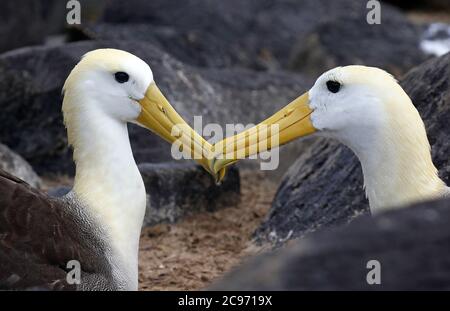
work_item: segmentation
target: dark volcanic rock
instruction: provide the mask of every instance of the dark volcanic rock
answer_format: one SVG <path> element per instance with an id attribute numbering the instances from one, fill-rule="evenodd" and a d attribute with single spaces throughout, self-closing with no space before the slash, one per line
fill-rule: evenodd
<path id="1" fill-rule="evenodd" d="M 203 168 L 191 162 L 176 163 L 167 163 L 151 164 L 145 163 L 138 166 L 143 178 L 148 196 L 148 201 L 144 224 L 148 226 L 164 222 L 168 222 L 172 223 L 184 216 L 193 212 L 206 211 L 213 211 L 221 207 L 231 206 L 237 203 L 240 198 L 240 181 L 238 169 L 234 167 L 229 169 L 227 175 L 220 186 L 215 184 L 213 179 L 209 175 Z"/>
<path id="2" fill-rule="evenodd" d="M 356 220 L 346 227 L 318 232 L 274 252 L 258 256 L 231 273 L 212 287 L 213 290 L 373 290 L 450 290 L 450 226 L 450 199 L 431 202 L 384 213 L 375 217 L 365 216 Z M 381 285 L 369 285 L 366 280 L 369 270 L 366 265 L 371 260 L 377 260 L 380 265 Z"/>
<path id="3" fill-rule="evenodd" d="M 420 39 L 424 29 L 411 23 L 403 15 L 391 14 L 391 10 L 386 10 L 382 9 L 381 25 L 370 25 L 360 17 L 346 16 L 336 20 L 327 21 L 320 24 L 307 36 L 300 39 L 292 54 L 290 67 L 295 70 L 317 76 L 333 67 L 357 64 L 379 67 L 388 71 L 396 76 L 400 76 L 410 69 L 426 60 L 427 56 L 420 48 Z"/>
<path id="4" fill-rule="evenodd" d="M 187 121 L 193 125 L 193 116 L 203 116 L 203 126 L 212 122 L 223 126 L 227 123 L 241 123 L 246 124 L 259 122 L 289 102 L 311 84 L 299 75 L 283 73 L 260 74 L 240 69 L 213 69 L 201 70 L 185 65 L 148 43 L 125 41 L 94 42 L 90 41 L 73 43 L 58 47 L 40 47 L 17 50 L 0 55 L 0 105 L 2 112 L 0 116 L 0 139 L 27 159 L 39 173 L 73 173 L 73 166 L 64 128 L 61 107 L 62 98 L 61 93 L 62 86 L 70 71 L 84 53 L 99 48 L 109 47 L 122 49 L 131 52 L 148 62 L 152 68 L 157 83 L 174 106 Z M 141 128 L 130 126 L 130 134 L 134 152 L 137 162 L 159 162 L 171 160 L 170 146 L 158 137 Z M 283 161 L 284 165 L 290 161 Z"/>
<path id="5" fill-rule="evenodd" d="M 6 0 L 0 2 L 0 20 L 2 21 L 0 25 L 0 52 L 5 51 L 26 45 L 36 44 L 42 42 L 45 35 L 43 32 L 44 28 L 44 21 L 38 16 L 39 6 L 38 2 L 33 1 L 26 5 L 17 5 L 17 1 L 12 1 Z"/>
<path id="6" fill-rule="evenodd" d="M 355 216 L 368 210 L 368 205 L 363 188 L 363 180 L 359 162 L 350 150 L 337 142 L 319 139 L 304 153 L 300 157 L 284 177 L 274 200 L 269 216 L 255 234 L 258 241 L 280 242 L 288 237 L 293 238 L 301 236 L 322 226 L 331 226 L 347 223 Z M 450 117 L 450 53 L 445 56 L 431 60 L 412 70 L 402 79 L 401 84 L 416 106 L 424 121 L 432 149 L 433 161 L 439 170 L 440 176 L 448 185 L 450 180 L 450 128 L 448 124 Z"/>
<path id="7" fill-rule="evenodd" d="M 289 57 L 296 42 L 303 42 L 307 35 L 317 32 L 316 28 L 323 22 L 328 21 L 332 24 L 338 26 L 343 18 L 354 17 L 354 22 L 344 31 L 349 31 L 353 39 L 361 24 L 366 24 L 367 2 L 358 0 L 304 0 L 300 1 L 292 0 L 193 0 L 179 1 L 175 0 L 129 1 L 112 0 L 106 7 L 102 23 L 94 25 L 82 25 L 84 33 L 92 38 L 99 39 L 129 40 L 131 36 L 135 39 L 151 42 L 185 63 L 207 67 L 223 67 L 240 66 L 258 69 L 286 68 L 289 63 Z M 413 39 L 411 31 L 402 31 L 398 36 L 392 35 L 383 40 L 386 30 L 378 31 L 379 27 L 374 30 L 364 31 L 365 35 L 371 35 L 365 41 L 373 40 L 382 45 L 376 52 L 388 55 L 400 49 L 390 50 L 393 38 L 399 39 L 400 44 L 410 46 L 410 55 L 417 55 L 419 35 Z M 396 26 L 400 25 L 409 29 L 412 27 L 398 10 L 384 3 L 382 12 L 383 23 L 394 22 Z M 342 33 L 334 39 L 342 39 L 347 33 Z M 420 64 L 420 58 L 413 64 Z M 362 34 L 356 39 L 363 39 Z M 373 55 L 368 50 L 369 58 Z M 418 43 L 414 47 L 412 41 Z M 359 53 L 365 55 L 364 50 Z"/>
<path id="8" fill-rule="evenodd" d="M 15 176 L 20 178 L 25 181 L 33 187 L 39 188 L 41 185 L 41 181 L 38 175 L 34 171 L 32 167 L 20 156 L 14 152 L 6 146 L 0 143 L 0 169 L 5 171 Z"/>
<path id="9" fill-rule="evenodd" d="M 65 21 L 65 2 L 58 0 L 44 0 L 28 1 L 24 3 L 13 0 L 2 0 L 0 3 L 0 52 L 2 52 L 16 48 L 31 45 L 43 43 L 48 35 L 63 28 Z"/>

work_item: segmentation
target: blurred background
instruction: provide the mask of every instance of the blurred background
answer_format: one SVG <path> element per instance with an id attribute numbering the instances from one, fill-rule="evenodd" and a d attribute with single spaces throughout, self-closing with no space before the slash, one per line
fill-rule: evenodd
<path id="1" fill-rule="evenodd" d="M 61 115 L 61 88 L 68 74 L 84 53 L 97 48 L 110 47 L 126 50 L 140 57 L 150 64 L 159 87 L 186 120 L 192 124 L 194 116 L 202 116 L 204 125 L 208 123 L 256 123 L 273 113 L 309 88 L 319 75 L 330 68 L 352 64 L 361 64 L 383 68 L 400 80 L 410 70 L 426 61 L 443 55 L 450 51 L 450 0 L 427 0 L 411 1 L 389 0 L 381 1 L 380 24 L 368 24 L 367 16 L 371 10 L 366 0 L 179 0 L 80 0 L 80 24 L 67 24 L 67 15 L 73 12 L 72 0 L 1 0 L 0 7 L 0 167 L 55 195 L 64 194 L 71 186 L 74 168 Z M 341 152 L 326 141 L 305 140 L 290 144 L 282 150 L 279 170 L 264 173 L 254 170 L 259 167 L 255 161 L 243 161 L 240 174 L 235 168 L 221 190 L 195 168 L 178 166 L 172 163 L 169 146 L 135 126 L 130 126 L 130 134 L 136 161 L 140 163 L 147 189 L 152 189 L 154 195 L 146 224 L 150 226 L 143 234 L 141 289 L 187 289 L 200 288 L 210 282 L 212 275 L 220 275 L 242 257 L 250 239 L 271 240 L 270 234 L 277 222 L 254 233 L 271 207 L 289 204 L 288 200 L 273 200 L 276 192 L 282 193 L 288 183 L 294 183 L 289 189 L 298 189 L 301 184 L 284 175 L 287 171 L 299 173 L 299 167 L 331 167 L 337 170 L 344 167 L 342 159 L 353 159 L 353 155 L 345 150 Z M 345 178 L 358 200 L 351 199 L 348 192 L 339 203 L 350 207 L 338 216 L 325 216 L 343 222 L 367 209 L 360 187 L 359 167 L 355 163 Z M 310 162 L 312 146 L 332 151 L 338 160 Z M 199 205 L 206 210 L 220 210 L 215 213 L 188 218 L 175 226 L 165 225 L 182 219 L 183 209 L 196 210 Z M 182 196 L 177 191 L 180 187 L 189 187 L 182 193 L 199 193 L 199 189 L 216 189 L 216 203 L 205 192 L 180 203 Z M 297 224 L 299 217 L 296 213 L 282 216 Z M 332 182 L 335 176 L 323 175 L 322 179 Z M 291 237 L 285 229 L 280 229 L 287 240 Z M 215 205 L 230 207 L 224 213 Z M 326 202 L 336 202 L 335 197 L 328 197 Z M 318 206 L 323 203 L 318 199 L 312 202 Z M 176 193 L 168 200 L 168 193 Z"/>

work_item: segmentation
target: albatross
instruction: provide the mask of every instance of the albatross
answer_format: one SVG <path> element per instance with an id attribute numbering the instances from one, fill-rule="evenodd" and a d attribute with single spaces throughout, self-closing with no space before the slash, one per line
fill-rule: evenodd
<path id="1" fill-rule="evenodd" d="M 226 138 L 214 145 L 215 157 L 212 162 L 213 170 L 219 170 L 243 158 L 289 142 L 297 138 L 315 133 L 338 140 L 350 148 L 357 156 L 361 164 L 364 177 L 364 185 L 371 212 L 375 213 L 391 208 L 405 206 L 413 202 L 450 196 L 450 188 L 438 177 L 438 171 L 432 161 L 430 146 L 423 121 L 408 95 L 390 74 L 378 68 L 354 65 L 334 68 L 321 75 L 310 90 L 258 125 L 234 136 Z"/>
<path id="2" fill-rule="evenodd" d="M 62 108 L 69 142 L 72 146 L 76 170 L 73 190 L 62 199 L 52 198 L 28 185 L 23 181 L 5 172 L 0 170 L 0 289 L 27 289 L 138 290 L 138 253 L 140 233 L 146 205 L 146 195 L 144 184 L 132 154 L 126 123 L 135 123 L 148 129 L 170 142 L 178 141 L 189 152 L 208 170 L 208 162 L 205 156 L 211 146 L 181 118 L 156 86 L 151 69 L 144 61 L 127 52 L 113 49 L 101 49 L 87 53 L 71 72 L 66 81 L 63 90 L 64 96 Z M 77 280 L 75 268 L 80 270 L 81 278 Z M 178 131 L 173 131 L 175 125 Z"/>

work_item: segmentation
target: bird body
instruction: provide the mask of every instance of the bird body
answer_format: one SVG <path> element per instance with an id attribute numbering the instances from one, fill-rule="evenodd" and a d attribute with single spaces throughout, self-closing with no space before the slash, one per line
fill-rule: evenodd
<path id="1" fill-rule="evenodd" d="M 71 72 L 64 86 L 63 112 L 69 143 L 73 148 L 76 171 L 73 190 L 61 199 L 51 198 L 7 173 L 0 171 L 0 289 L 25 289 L 29 288 L 95 290 L 138 290 L 138 254 L 140 233 L 146 206 L 146 193 L 143 181 L 134 159 L 128 135 L 127 123 L 135 123 L 152 131 L 171 143 L 181 142 L 186 151 L 197 152 L 197 159 L 207 170 L 207 159 L 202 157 L 204 149 L 191 150 L 191 146 L 200 146 L 207 151 L 212 147 L 192 129 L 176 112 L 156 86 L 150 67 L 138 57 L 123 51 L 111 49 L 101 49 L 87 53 Z M 73 260 L 78 261 L 81 275 L 79 282 L 70 282 L 67 277 L 70 270 L 67 264 Z M 172 134 L 173 127 L 177 127 L 177 135 Z"/>
<path id="2" fill-rule="evenodd" d="M 72 192 L 63 198 L 50 198 L 42 192 L 32 188 L 21 180 L 0 170 L 0 226 L 1 230 L 0 241 L 0 289 L 42 289 L 60 290 L 89 289 L 93 288 L 105 290 L 119 289 L 125 286 L 124 281 L 115 278 L 110 264 L 107 259 L 111 251 L 109 238 L 104 230 Z M 83 282 L 79 285 L 67 283 L 67 263 L 74 259 L 80 262 L 83 273 Z"/>

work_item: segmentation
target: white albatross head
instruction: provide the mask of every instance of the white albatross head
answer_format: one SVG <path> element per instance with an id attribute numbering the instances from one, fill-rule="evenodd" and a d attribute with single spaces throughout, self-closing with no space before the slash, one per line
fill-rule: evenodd
<path id="1" fill-rule="evenodd" d="M 152 131 L 170 143 L 177 141 L 186 148 L 191 152 L 191 157 L 195 159 L 209 171 L 208 162 L 205 157 L 211 145 L 207 142 L 186 123 L 170 104 L 155 84 L 152 71 L 147 63 L 130 53 L 121 50 L 111 49 L 99 49 L 87 53 L 74 68 L 67 79 L 63 89 L 64 94 L 63 109 L 64 119 L 68 132 L 69 143 L 76 147 L 82 135 L 91 135 L 84 126 L 86 119 L 98 119 L 98 127 L 102 128 L 102 121 L 114 121 L 122 123 L 135 123 Z"/>
<path id="2" fill-rule="evenodd" d="M 225 159 L 214 160 L 214 170 L 219 170 L 237 160 L 228 150 L 249 156 L 265 149 L 255 148 L 256 144 L 270 148 L 287 143 L 297 138 L 315 133 L 336 139 L 351 148 L 358 157 L 362 165 L 366 190 L 373 213 L 384 208 L 401 206 L 414 201 L 436 197 L 447 191 L 445 185 L 439 178 L 430 154 L 430 145 L 427 138 L 424 124 L 417 110 L 406 93 L 391 75 L 378 68 L 354 65 L 332 69 L 321 75 L 310 90 L 255 127 L 276 125 L 277 129 L 270 134 L 257 137 L 253 128 L 226 139 L 213 146 Z"/>
<path id="3" fill-rule="evenodd" d="M 83 56 L 82 60 L 78 63 L 69 76 L 64 86 L 64 90 L 65 96 L 74 96 L 92 98 L 96 98 L 96 105 L 92 105 L 92 103 L 85 100 L 65 100 L 63 107 L 65 118 L 69 121 L 73 112 L 84 109 L 89 110 L 94 110 L 115 119 L 125 122 L 135 122 L 142 110 L 142 106 L 138 102 L 144 98 L 150 85 L 154 84 L 153 74 L 149 66 L 139 58 L 127 52 L 113 49 L 101 49 L 89 52 Z"/>

